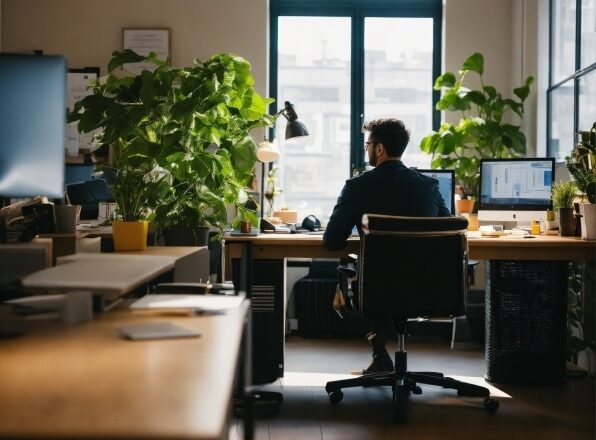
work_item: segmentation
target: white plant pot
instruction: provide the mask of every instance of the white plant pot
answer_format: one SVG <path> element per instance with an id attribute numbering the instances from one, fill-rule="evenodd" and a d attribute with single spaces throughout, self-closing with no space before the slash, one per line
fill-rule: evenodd
<path id="1" fill-rule="evenodd" d="M 580 204 L 579 209 L 581 217 L 581 235 L 582 239 L 596 239 L 596 204 Z"/>

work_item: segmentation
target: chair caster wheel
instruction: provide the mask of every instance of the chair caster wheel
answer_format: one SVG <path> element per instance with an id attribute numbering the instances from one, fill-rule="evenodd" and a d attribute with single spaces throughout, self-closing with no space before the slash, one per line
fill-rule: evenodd
<path id="1" fill-rule="evenodd" d="M 340 402 L 343 398 L 343 392 L 340 390 L 336 390 L 338 391 L 332 391 L 328 393 L 329 399 L 332 404 L 336 404 Z"/>
<path id="2" fill-rule="evenodd" d="M 422 390 L 420 386 L 415 386 L 414 388 L 413 386 L 412 393 L 415 395 L 420 395 L 422 394 Z"/>
<path id="3" fill-rule="evenodd" d="M 488 414 L 493 414 L 498 410 L 499 406 L 499 401 L 496 400 L 489 397 L 486 397 L 484 401 L 484 407 Z"/>

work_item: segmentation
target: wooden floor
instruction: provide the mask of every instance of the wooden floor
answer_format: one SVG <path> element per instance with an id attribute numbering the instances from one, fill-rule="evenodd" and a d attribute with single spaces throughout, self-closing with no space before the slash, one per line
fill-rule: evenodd
<path id="1" fill-rule="evenodd" d="M 298 336 L 292 336 L 287 338 L 285 358 L 285 374 L 283 379 L 258 389 L 281 391 L 285 397 L 279 415 L 257 419 L 255 438 L 259 440 L 376 440 L 384 439 L 499 440 L 525 440 L 529 439 L 554 440 L 595 440 L 595 385 L 592 379 L 571 379 L 561 386 L 530 387 L 491 385 L 491 392 L 501 402 L 497 414 L 489 415 L 484 411 L 481 398 L 458 398 L 452 390 L 422 385 L 423 394 L 411 397 L 407 411 L 409 420 L 404 425 L 394 425 L 391 420 L 391 388 L 357 388 L 345 390 L 342 402 L 335 405 L 330 404 L 324 389 L 325 381 L 346 377 L 353 370 L 365 367 L 369 361 L 370 351 L 364 339 L 304 339 Z M 434 339 L 429 340 L 407 341 L 409 371 L 439 371 L 456 378 L 486 384 L 482 379 L 485 365 L 482 351 L 450 350 L 448 342 Z M 236 420 L 230 431 L 230 439 L 242 438 L 242 426 Z"/>

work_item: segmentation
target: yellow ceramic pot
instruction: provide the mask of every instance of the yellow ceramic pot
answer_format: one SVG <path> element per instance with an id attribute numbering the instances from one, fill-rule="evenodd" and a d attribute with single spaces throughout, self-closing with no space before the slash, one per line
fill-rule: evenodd
<path id="1" fill-rule="evenodd" d="M 114 221 L 112 225 L 114 246 L 115 251 L 132 251 L 145 250 L 147 246 L 147 241 L 148 221 Z"/>

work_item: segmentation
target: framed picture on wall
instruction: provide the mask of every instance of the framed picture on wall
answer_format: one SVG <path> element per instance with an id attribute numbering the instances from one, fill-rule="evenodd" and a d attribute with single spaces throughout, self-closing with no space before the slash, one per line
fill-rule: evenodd
<path id="1" fill-rule="evenodd" d="M 130 49 L 141 55 L 147 55 L 151 52 L 154 52 L 158 58 L 165 61 L 168 60 L 170 49 L 170 30 L 165 28 L 156 29 L 134 28 L 123 28 L 123 49 Z M 155 66 L 149 63 L 130 63 L 124 64 L 123 68 L 133 74 L 138 75 L 144 70 L 154 70 Z"/>

